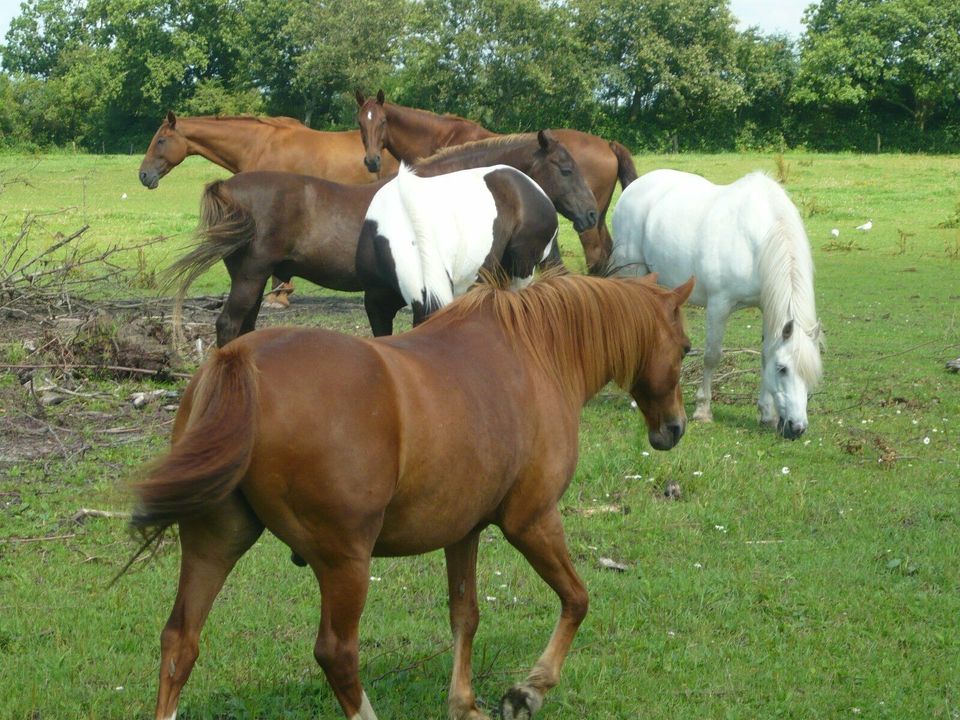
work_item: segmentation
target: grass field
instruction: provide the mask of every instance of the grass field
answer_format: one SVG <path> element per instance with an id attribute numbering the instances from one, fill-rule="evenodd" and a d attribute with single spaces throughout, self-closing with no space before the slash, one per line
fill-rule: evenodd
<path id="1" fill-rule="evenodd" d="M 781 440 L 756 424 L 757 356 L 748 352 L 728 352 L 715 388 L 713 425 L 690 425 L 683 441 L 670 453 L 653 452 L 626 395 L 611 386 L 584 410 L 579 471 L 562 503 L 570 549 L 591 595 L 591 608 L 557 686 L 539 718 L 960 718 L 960 376 L 946 372 L 944 362 L 960 356 L 960 231 L 955 226 L 960 200 L 960 159 L 953 157 L 786 154 L 779 168 L 805 220 L 817 264 L 817 306 L 827 335 L 824 384 L 810 401 L 810 429 L 797 443 Z M 178 557 L 173 543 L 111 588 L 106 585 L 134 548 L 120 519 L 70 520 L 80 507 L 125 510 L 122 482 L 165 444 L 172 412 L 152 406 L 124 415 L 118 427 L 138 430 L 122 445 L 115 434 L 78 430 L 85 452 L 0 466 L 0 719 L 148 717 L 152 713 L 159 656 L 158 638 L 175 594 Z M 238 565 L 206 624 L 198 663 L 181 701 L 179 718 L 339 718 L 339 709 L 311 655 L 320 600 L 312 574 L 290 564 L 287 551 L 275 538 L 265 536 Z M 149 296 L 143 270 L 168 263 L 191 238 L 202 183 L 224 174 L 203 160 L 191 159 L 149 192 L 135 178 L 140 157 L 63 155 L 0 156 L 0 240 L 15 238 L 26 212 L 40 216 L 30 238 L 39 247 L 88 223 L 84 241 L 97 248 L 165 235 L 169 240 L 121 260 L 138 273 L 89 293 L 100 298 Z M 377 561 L 361 629 L 361 676 L 380 718 L 443 718 L 451 661 L 442 554 Z M 557 600 L 497 531 L 487 530 L 480 551 L 481 622 L 474 653 L 477 693 L 492 711 L 503 692 L 535 662 L 557 618 Z M 43 412 L 51 426 L 86 413 L 122 413 L 130 391 L 152 383 L 87 381 L 100 395 L 93 401 L 77 397 L 42 411 L 18 396 L 16 376 L 3 373 L 0 420 L 9 429 L 27 415 Z M 726 182 L 757 168 L 777 174 L 775 157 L 763 155 L 638 156 L 638 171 L 670 166 Z M 745 310 L 732 318 L 724 346 L 730 350 L 760 348 L 760 314 Z M 358 296 L 347 296 L 352 308 L 348 318 L 319 316 L 310 321 L 367 333 Z M 222 293 L 226 274 L 219 268 L 197 283 L 195 293 Z M 568 227 L 561 239 L 568 264 L 583 268 L 576 239 Z M 703 344 L 702 312 L 690 308 L 687 327 L 695 347 Z M 692 357 L 684 392 L 691 413 L 699 361 Z M 0 357 L 19 360 L 25 352 L 16 339 L 5 342 Z M 682 500 L 666 501 L 661 490 L 669 479 L 681 484 Z M 600 556 L 627 566 L 622 574 L 600 567 Z M 299 282 L 296 296 L 326 294 Z M 852 229 L 869 218 L 875 226 L 869 234 Z"/>

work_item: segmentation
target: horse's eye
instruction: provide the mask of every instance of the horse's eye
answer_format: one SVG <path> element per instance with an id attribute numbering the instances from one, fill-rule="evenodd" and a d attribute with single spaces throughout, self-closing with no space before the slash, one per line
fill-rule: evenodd
<path id="1" fill-rule="evenodd" d="M 158 138 L 157 143 L 159 145 L 161 145 L 165 143 L 165 138 L 161 138 Z"/>
<path id="2" fill-rule="evenodd" d="M 788 373 L 788 369 L 786 366 L 782 365 L 778 365 L 777 368 L 777 373 L 780 375 L 785 375 Z"/>
<path id="3" fill-rule="evenodd" d="M 561 168 L 560 171 L 562 176 L 568 176 L 572 175 L 572 171 L 573 172 L 571 168 L 565 167 L 566 168 Z"/>

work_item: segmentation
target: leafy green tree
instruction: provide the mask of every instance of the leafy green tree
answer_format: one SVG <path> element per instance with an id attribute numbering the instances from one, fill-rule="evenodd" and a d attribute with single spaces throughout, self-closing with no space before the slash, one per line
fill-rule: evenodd
<path id="1" fill-rule="evenodd" d="M 410 0 L 328 0 L 324 2 L 295 3 L 286 29 L 292 41 L 295 55 L 293 85 L 304 100 L 304 120 L 308 125 L 317 119 L 330 123 L 352 124 L 354 111 L 353 89 L 379 87 L 395 69 L 396 37 L 404 35 L 410 7 Z"/>
<path id="2" fill-rule="evenodd" d="M 595 57 L 594 63 L 599 69 L 598 95 L 626 126 L 644 121 L 684 136 L 688 143 L 709 146 L 728 142 L 734 127 L 735 112 L 747 99 L 737 76 L 735 55 L 737 35 L 727 0 L 652 0 L 640 3 L 635 0 L 574 0 L 578 30 Z"/>
<path id="3" fill-rule="evenodd" d="M 535 0 L 426 0 L 420 7 L 403 54 L 396 82 L 398 96 L 412 105 L 464 115 L 498 131 L 530 131 L 544 127 L 562 125 L 590 127 L 595 106 L 593 74 L 584 59 L 586 53 L 581 40 L 574 32 L 570 11 L 562 4 L 554 5 Z"/>
<path id="4" fill-rule="evenodd" d="M 749 28 L 738 37 L 736 49 L 736 60 L 739 77 L 746 99 L 738 111 L 738 144 L 743 147 L 760 148 L 776 145 L 782 146 L 784 142 L 784 131 L 789 119 L 789 106 L 788 101 L 798 69 L 799 61 L 793 41 L 782 35 L 763 35 L 755 28 Z"/>
<path id="5" fill-rule="evenodd" d="M 806 21 L 808 29 L 801 42 L 802 58 L 793 96 L 797 104 L 829 108 L 864 109 L 871 103 L 881 103 L 905 112 L 922 132 L 935 114 L 957 108 L 960 87 L 960 3 L 940 0 L 825 0 L 807 11 Z"/>

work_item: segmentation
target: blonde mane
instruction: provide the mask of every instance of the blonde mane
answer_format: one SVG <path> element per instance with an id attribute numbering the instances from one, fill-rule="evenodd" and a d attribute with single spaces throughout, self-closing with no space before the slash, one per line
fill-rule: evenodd
<path id="1" fill-rule="evenodd" d="M 479 151 L 507 146 L 521 145 L 536 140 L 536 136 L 529 134 L 512 134 L 496 136 L 468 142 L 458 145 L 441 148 L 431 155 L 419 160 L 418 166 L 452 157 L 459 157 L 465 155 L 474 150 Z"/>
<path id="2" fill-rule="evenodd" d="M 665 321 L 658 298 L 670 292 L 635 278 L 601 278 L 577 275 L 547 276 L 516 293 L 488 283 L 482 283 L 438 312 L 430 322 L 454 320 L 484 308 L 490 308 L 500 323 L 504 332 L 521 352 L 529 355 L 550 376 L 560 383 L 562 378 L 582 374 L 585 388 L 599 389 L 611 378 L 624 388 L 629 388 L 656 348 L 655 337 L 658 323 Z"/>

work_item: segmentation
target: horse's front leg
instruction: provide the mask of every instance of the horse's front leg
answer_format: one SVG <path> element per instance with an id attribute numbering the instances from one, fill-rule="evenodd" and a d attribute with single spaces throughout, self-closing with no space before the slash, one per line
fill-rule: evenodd
<path id="1" fill-rule="evenodd" d="M 405 304 L 403 298 L 392 290 L 376 288 L 364 290 L 364 306 L 371 328 L 372 334 L 376 337 L 392 335 L 394 319 L 397 313 Z"/>
<path id="2" fill-rule="evenodd" d="M 546 648 L 525 680 L 513 686 L 501 699 L 501 713 L 504 720 L 530 718 L 542 705 L 546 692 L 558 683 L 562 665 L 568 653 L 575 635 L 588 610 L 588 595 L 585 587 L 572 565 L 566 545 L 560 513 L 553 506 L 547 513 L 531 521 L 527 513 L 521 517 L 504 519 L 501 526 L 507 539 L 521 552 L 536 571 L 559 596 L 561 603 L 560 617 Z"/>
<path id="3" fill-rule="evenodd" d="M 765 337 L 761 357 L 761 382 L 758 399 L 758 407 L 761 424 L 769 427 L 776 428 L 778 423 L 778 415 L 774 401 L 773 390 L 769 385 L 767 380 L 766 369 L 768 353 Z"/>
<path id="4" fill-rule="evenodd" d="M 453 670 L 448 699 L 448 715 L 451 720 L 486 720 L 487 716 L 477 708 L 472 683 L 471 657 L 473 641 L 479 621 L 479 614 L 476 596 L 476 567 L 479 532 L 473 532 L 461 541 L 445 549 L 448 583 L 450 623 L 454 642 Z"/>
<path id="5" fill-rule="evenodd" d="M 703 359 L 703 375 L 701 384 L 696 395 L 696 407 L 693 417 L 695 421 L 712 422 L 713 418 L 711 409 L 712 391 L 712 377 L 722 357 L 722 343 L 731 309 L 728 305 L 716 301 L 712 302 L 708 300 L 706 307 L 706 338 Z"/>

